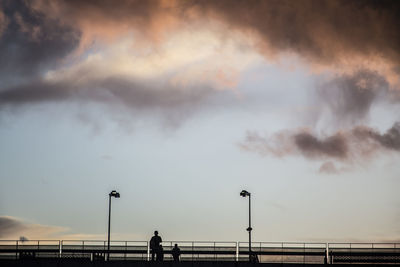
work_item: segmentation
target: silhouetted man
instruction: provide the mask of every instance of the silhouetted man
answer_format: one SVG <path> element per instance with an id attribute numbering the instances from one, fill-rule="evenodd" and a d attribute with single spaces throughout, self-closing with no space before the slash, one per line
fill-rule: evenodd
<path id="1" fill-rule="evenodd" d="M 160 243 L 162 242 L 162 238 L 159 236 L 158 235 L 158 231 L 155 231 L 153 236 L 150 241 L 150 246 L 152 258 L 152 261 L 154 261 L 154 258 L 156 254 L 157 256 L 157 261 L 159 256 L 159 254 L 157 253 L 160 247 Z"/>
<path id="2" fill-rule="evenodd" d="M 157 256 L 157 261 L 162 262 L 164 257 L 164 253 L 162 245 L 160 244 L 156 254 Z"/>
<path id="3" fill-rule="evenodd" d="M 176 263 L 177 262 L 179 261 L 179 257 L 181 253 L 180 250 L 180 249 L 176 243 L 174 247 L 175 248 L 173 248 L 171 253 L 173 257 L 173 259 Z"/>

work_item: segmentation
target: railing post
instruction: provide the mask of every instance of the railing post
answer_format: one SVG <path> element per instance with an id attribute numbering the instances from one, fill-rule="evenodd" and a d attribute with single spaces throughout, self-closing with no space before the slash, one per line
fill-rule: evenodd
<path id="1" fill-rule="evenodd" d="M 216 247 L 214 246 L 216 246 L 215 242 L 213 242 L 214 248 L 214 260 L 218 259 L 217 258 L 216 251 Z"/>
<path id="2" fill-rule="evenodd" d="M 147 261 L 150 261 L 150 252 L 149 241 L 146 241 L 147 247 Z"/>
<path id="3" fill-rule="evenodd" d="M 18 259 L 18 240 L 16 240 L 16 259 Z"/>
<path id="4" fill-rule="evenodd" d="M 328 247 L 329 247 L 328 243 L 325 243 L 325 255 L 324 264 L 328 264 L 328 258 L 329 254 Z"/>
<path id="5" fill-rule="evenodd" d="M 350 244 L 350 263 L 352 263 L 352 259 L 353 261 L 352 256 L 352 245 L 350 242 L 349 246 Z"/>
<path id="6" fill-rule="evenodd" d="M 239 243 L 241 242 L 236 242 L 236 260 L 238 263 L 239 259 Z"/>
<path id="7" fill-rule="evenodd" d="M 127 248 L 127 241 L 125 241 L 125 247 L 124 260 L 126 260 Z"/>

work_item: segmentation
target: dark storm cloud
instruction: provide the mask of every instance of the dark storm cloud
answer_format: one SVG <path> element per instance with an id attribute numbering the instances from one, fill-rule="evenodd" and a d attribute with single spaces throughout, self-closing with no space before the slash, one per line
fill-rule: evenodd
<path id="1" fill-rule="evenodd" d="M 319 139 L 311 134 L 304 132 L 302 133 L 298 133 L 293 136 L 295 145 L 306 157 L 313 158 L 317 158 L 323 156 L 337 158 L 346 158 L 348 149 L 346 140 L 344 136 L 340 134 L 336 134 L 332 136 L 328 137 L 324 139 Z"/>
<path id="2" fill-rule="evenodd" d="M 384 77 L 375 72 L 363 69 L 353 74 L 348 74 L 336 75 L 336 77 L 318 86 L 317 93 L 319 97 L 320 104 L 326 104 L 336 121 L 343 123 L 353 124 L 364 120 L 368 118 L 372 104 L 380 99 L 386 100 L 393 99 L 395 92 L 390 92 L 388 83 Z"/>
<path id="3" fill-rule="evenodd" d="M 204 101 L 213 90 L 208 86 L 199 84 L 198 87 L 189 89 L 183 89 L 166 84 L 158 85 L 140 84 L 140 83 L 118 78 L 111 78 L 95 83 L 97 87 L 110 93 L 112 97 L 125 104 L 140 109 L 154 108 L 167 109 L 165 110 L 183 107 L 194 107 L 199 103 Z"/>
<path id="4" fill-rule="evenodd" d="M 116 108 L 120 107 L 147 113 L 156 113 L 172 122 L 189 115 L 215 91 L 207 84 L 198 84 L 189 88 L 172 85 L 168 82 L 141 81 L 116 75 L 103 78 L 96 74 L 96 65 L 89 69 L 81 69 L 80 73 L 54 81 L 47 79 L 43 76 L 47 71 L 56 69 L 69 54 L 79 48 L 83 32 L 89 28 L 99 30 L 99 39 L 104 29 L 118 32 L 121 28 L 144 27 L 148 30 L 156 30 L 157 25 L 149 29 L 152 17 L 167 11 L 161 6 L 159 1 L 120 1 L 118 5 L 113 1 L 37 1 L 8 0 L 3 3 L 1 11 L 8 23 L 4 28 L 0 41 L 0 109 L 24 107 L 33 104 L 67 101 L 100 102 Z M 86 82 L 76 83 L 84 77 Z M 106 27 L 107 23 L 111 23 L 111 28 Z M 83 19 L 84 23 L 79 24 Z M 93 75 L 88 77 L 88 73 Z"/>
<path id="5" fill-rule="evenodd" d="M 378 55 L 382 56 L 387 60 L 400 64 L 400 32 L 397 27 L 400 23 L 400 1 L 350 0 L 302 0 L 298 1 L 282 0 L 274 0 L 266 1 L 256 0 L 220 1 L 206 0 L 204 1 L 190 1 L 203 10 L 227 22 L 234 27 L 258 34 L 272 51 L 289 51 L 294 52 L 308 59 L 327 63 L 331 63 L 340 58 L 352 55 L 374 56 Z"/>
<path id="6" fill-rule="evenodd" d="M 355 128 L 352 132 L 355 137 L 360 140 L 372 140 L 379 144 L 382 147 L 390 150 L 399 151 L 400 153 L 400 122 L 396 122 L 385 134 L 381 134 L 378 132 L 368 127 L 364 127 L 360 126 Z"/>
<path id="7" fill-rule="evenodd" d="M 69 1 L 61 0 L 57 1 L 39 0 L 31 4 L 35 9 L 53 18 L 58 18 L 68 25 L 73 25 L 83 31 L 97 29 L 97 34 L 108 36 L 113 32 L 124 30 L 126 26 L 149 33 L 156 38 L 176 29 L 193 19 L 218 19 L 233 29 L 249 33 L 249 37 L 256 35 L 261 39 L 260 48 L 268 53 L 293 52 L 309 60 L 327 64 L 335 62 L 340 59 L 348 59 L 348 56 L 361 55 L 365 57 L 374 56 L 380 56 L 398 66 L 400 62 L 400 33 L 397 28 L 400 23 L 400 2 L 393 0 L 384 0 L 380 1 L 372 0 L 301 0 L 297 1 L 285 0 L 239 0 L 235 1 L 227 0 L 187 0 L 165 1 L 158 0 L 142 1 L 123 0 L 118 2 L 103 0 Z M 107 28 L 108 25 L 114 25 L 114 28 Z"/>
<path id="8" fill-rule="evenodd" d="M 70 86 L 64 83 L 47 83 L 43 81 L 34 81 L 28 83 L 4 89 L 0 92 L 0 108 L 8 105 L 12 106 L 16 106 L 26 104 L 30 104 L 40 102 L 64 101 L 72 97 L 73 93 Z"/>
<path id="9" fill-rule="evenodd" d="M 5 216 L 0 216 L 0 238 L 3 238 L 7 236 L 16 232 L 18 232 L 25 229 L 26 228 L 24 224 L 18 220 L 15 219 L 11 217 Z"/>
<path id="10" fill-rule="evenodd" d="M 201 104 L 206 104 L 210 95 L 214 95 L 218 93 L 208 86 L 200 84 L 196 87 L 188 89 L 182 89 L 171 85 L 167 83 L 150 85 L 150 83 L 133 81 L 122 77 L 112 77 L 114 78 L 92 79 L 85 83 L 81 83 L 77 84 L 70 80 L 56 81 L 51 81 L 41 80 L 12 87 L 0 91 L 0 109 L 20 107 L 33 104 L 74 101 L 83 102 L 93 102 L 105 104 L 110 107 L 118 108 L 119 107 L 133 111 L 136 116 L 138 112 L 157 115 L 173 124 L 177 124 L 179 120 L 183 119 L 195 111 Z"/>
<path id="11" fill-rule="evenodd" d="M 3 13 L 6 15 L 7 25 L 3 25 L 3 33 L 0 37 L 0 90 L 11 84 L 17 84 L 30 79 L 35 78 L 46 70 L 59 64 L 62 59 L 75 48 L 79 40 L 79 33 L 75 30 L 59 21 L 48 19 L 41 13 L 35 12 L 26 5 L 27 1 L 11 1 L 7 0 L 2 3 Z"/>
<path id="12" fill-rule="evenodd" d="M 295 1 L 283 0 L 239 0 L 235 1 L 191 0 L 162 1 L 158 0 L 143 1 L 123 0 L 119 1 L 95 0 L 39 0 L 35 1 L 5 0 L 0 5 L 0 108 L 7 106 L 16 107 L 34 103 L 77 100 L 82 101 L 109 102 L 136 110 L 148 110 L 178 114 L 204 102 L 214 92 L 207 86 L 199 85 L 185 90 L 166 84 L 150 84 L 113 77 L 105 79 L 95 79 L 83 84 L 76 84 L 77 76 L 55 82 L 46 81 L 42 76 L 49 70 L 57 70 L 57 66 L 73 51 L 83 53 L 98 39 L 111 42 L 117 36 L 132 31 L 139 32 L 156 43 L 163 41 L 165 36 L 192 22 L 213 19 L 219 20 L 230 29 L 239 31 L 256 40 L 256 48 L 267 56 L 290 52 L 296 54 L 312 63 L 333 64 L 358 56 L 363 58 L 378 57 L 398 68 L 400 61 L 400 1 L 308 0 Z M 375 72 L 364 70 L 352 76 L 341 76 L 322 87 L 321 94 L 337 119 L 355 122 L 366 117 L 372 104 L 381 92 L 387 91 L 388 85 L 385 79 Z M 340 157 L 343 152 L 329 152 L 330 141 L 300 135 L 297 146 L 312 147 L 304 152 L 311 156 L 323 155 Z"/>
<path id="13" fill-rule="evenodd" d="M 382 152 L 392 151 L 395 152 L 400 152 L 400 123 L 396 122 L 393 126 L 386 131 L 386 133 L 382 133 L 372 128 L 365 126 L 358 126 L 348 131 L 339 132 L 329 136 L 320 137 L 309 132 L 303 131 L 294 132 L 286 131 L 271 137 L 261 137 L 255 133 L 248 133 L 245 141 L 240 145 L 243 149 L 256 152 L 263 155 L 270 154 L 278 156 L 301 155 L 310 159 L 334 159 L 342 161 L 352 161 L 361 158 L 368 158 Z"/>
<path id="14" fill-rule="evenodd" d="M 227 0 L 215 1 L 205 0 L 173 1 L 169 2 L 156 0 L 146 1 L 123 0 L 118 2 L 103 0 L 70 1 L 60 0 L 56 1 L 40 0 L 36 1 L 6 0 L 3 4 L 3 12 L 8 19 L 0 44 L 0 56 L 2 60 L 0 71 L 3 80 L 14 81 L 20 79 L 22 74 L 26 78 L 41 73 L 45 69 L 56 64 L 77 46 L 79 42 L 91 42 L 79 38 L 89 32 L 99 38 L 108 38 L 115 33 L 129 29 L 140 31 L 157 39 L 157 35 L 161 36 L 179 28 L 179 26 L 195 18 L 217 18 L 233 29 L 258 35 L 263 42 L 258 45 L 272 54 L 290 51 L 310 60 L 329 64 L 351 55 L 374 56 L 378 55 L 398 66 L 400 56 L 400 32 L 398 28 L 400 21 L 400 3 L 396 1 L 351 1 L 338 0 L 334 1 L 321 0 L 281 1 L 238 0 L 233 2 Z"/>

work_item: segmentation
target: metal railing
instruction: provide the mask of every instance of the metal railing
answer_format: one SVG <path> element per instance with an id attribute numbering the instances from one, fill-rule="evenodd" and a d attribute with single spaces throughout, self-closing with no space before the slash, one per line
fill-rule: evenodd
<path id="1" fill-rule="evenodd" d="M 329 243 L 328 246 L 329 263 L 333 264 L 336 263 L 391 263 L 396 264 L 400 263 L 400 243 L 362 243 Z"/>
<path id="2" fill-rule="evenodd" d="M 226 242 L 222 241 L 218 242 L 212 241 L 163 241 L 162 243 L 165 255 L 164 258 L 167 260 L 172 260 L 172 254 L 170 253 L 174 245 L 177 244 L 180 249 L 181 255 L 181 260 L 184 261 L 188 260 L 193 261 L 235 261 L 237 252 L 237 242 Z"/>
<path id="3" fill-rule="evenodd" d="M 327 243 L 323 243 L 289 242 L 252 242 L 252 252 L 258 255 L 259 262 L 280 263 L 309 263 L 322 264 L 327 262 Z M 248 254 L 248 242 L 238 242 L 239 260 L 248 260 L 248 256 L 242 254 Z"/>
<path id="4" fill-rule="evenodd" d="M 252 242 L 251 253 L 257 255 L 258 262 L 273 263 L 294 263 L 321 264 L 326 263 L 330 264 L 341 263 L 400 263 L 400 243 L 318 243 L 296 242 Z M 110 251 L 107 250 L 107 241 L 95 240 L 31 240 L 27 241 L 13 240 L 0 240 L 0 259 L 48 258 L 84 258 L 92 261 L 103 260 L 130 260 L 147 261 L 151 260 L 148 241 L 111 241 Z M 248 242 L 184 241 L 162 241 L 164 252 L 164 260 L 168 261 L 172 260 L 171 249 L 177 243 L 181 251 L 181 261 L 249 261 L 249 251 Z M 106 259 L 109 252 L 110 258 Z"/>

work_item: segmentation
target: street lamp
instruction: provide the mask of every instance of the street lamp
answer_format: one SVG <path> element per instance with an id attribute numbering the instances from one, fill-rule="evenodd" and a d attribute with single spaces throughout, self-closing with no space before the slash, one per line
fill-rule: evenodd
<path id="1" fill-rule="evenodd" d="M 252 232 L 251 223 L 251 193 L 245 190 L 243 190 L 240 192 L 240 196 L 244 197 L 248 196 L 249 198 L 249 227 L 246 229 L 249 233 L 249 261 L 252 261 L 251 241 L 251 230 Z"/>
<path id="2" fill-rule="evenodd" d="M 111 215 L 111 197 L 120 198 L 120 193 L 119 193 L 115 190 L 114 190 L 109 193 L 109 208 L 108 225 L 108 247 L 107 260 L 109 260 L 110 244 L 110 233 Z"/>

